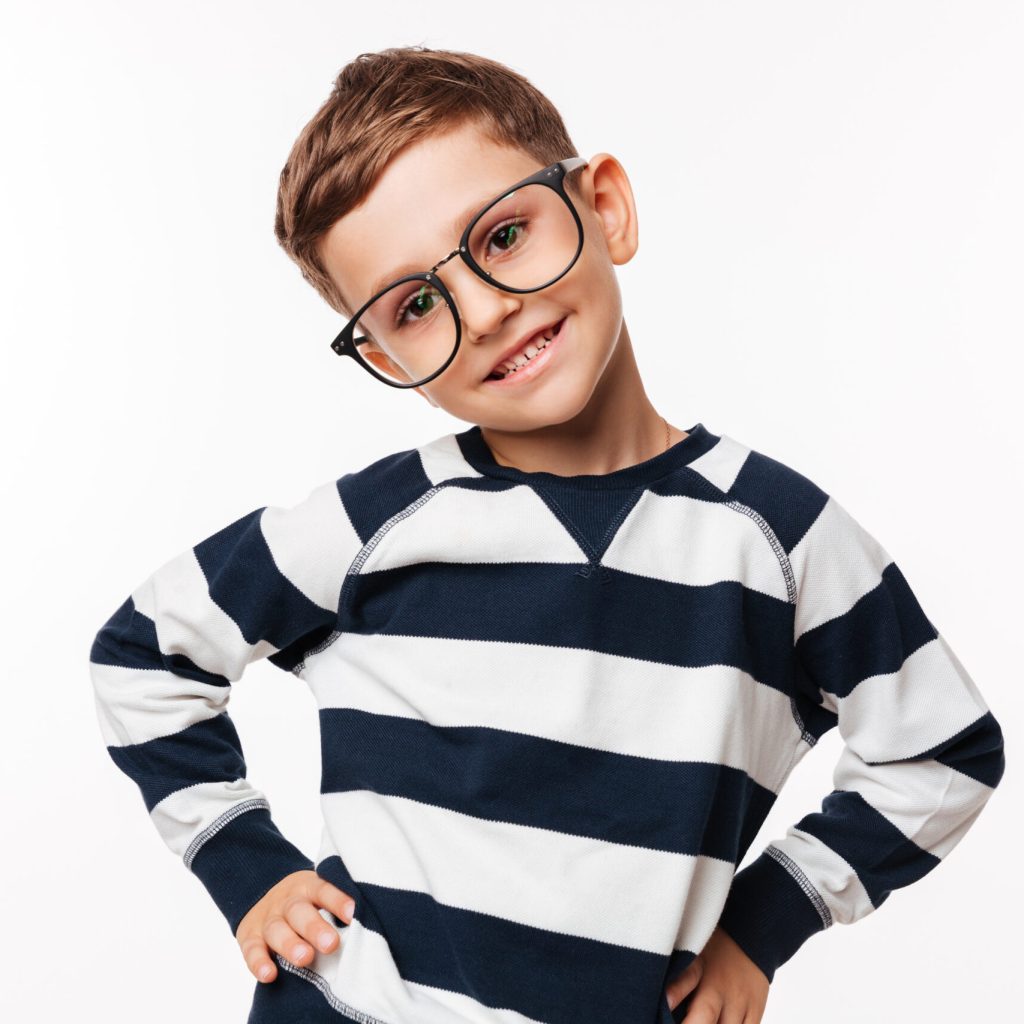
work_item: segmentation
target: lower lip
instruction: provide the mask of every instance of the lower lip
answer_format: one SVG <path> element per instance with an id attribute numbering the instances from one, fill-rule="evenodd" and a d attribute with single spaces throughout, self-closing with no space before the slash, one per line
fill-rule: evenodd
<path id="1" fill-rule="evenodd" d="M 491 388 L 505 388 L 514 387 L 530 381 L 537 377 L 550 363 L 555 351 L 559 346 L 566 333 L 568 318 L 567 314 L 558 331 L 539 354 L 531 359 L 522 367 L 503 378 L 495 380 L 485 379 L 483 383 Z"/>

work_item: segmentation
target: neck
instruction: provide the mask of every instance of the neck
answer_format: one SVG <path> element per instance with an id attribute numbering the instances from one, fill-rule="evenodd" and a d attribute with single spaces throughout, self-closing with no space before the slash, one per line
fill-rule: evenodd
<path id="1" fill-rule="evenodd" d="M 563 476 L 579 474 L 604 474 L 645 461 L 663 452 L 686 436 L 684 431 L 671 425 L 654 407 L 643 388 L 628 333 L 624 323 L 619 341 L 589 402 L 577 415 L 564 422 L 525 431 L 504 431 L 481 426 L 481 434 L 498 463 L 528 472 L 548 472 Z"/>

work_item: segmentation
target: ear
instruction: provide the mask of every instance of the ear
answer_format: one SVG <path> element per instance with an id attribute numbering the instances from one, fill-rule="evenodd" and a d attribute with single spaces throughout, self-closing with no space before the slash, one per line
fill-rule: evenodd
<path id="1" fill-rule="evenodd" d="M 365 358 L 384 373 L 393 377 L 400 378 L 406 376 L 388 355 L 371 342 L 362 353 Z M 422 395 L 433 408 L 438 408 L 437 403 L 420 387 L 412 389 Z"/>
<path id="2" fill-rule="evenodd" d="M 362 353 L 363 357 L 383 373 L 401 380 L 403 375 L 400 370 L 387 354 L 369 343 L 364 349 Z"/>

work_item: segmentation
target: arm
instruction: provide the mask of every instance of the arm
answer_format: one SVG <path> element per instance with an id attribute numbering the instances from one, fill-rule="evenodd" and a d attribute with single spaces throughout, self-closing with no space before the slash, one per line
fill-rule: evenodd
<path id="1" fill-rule="evenodd" d="M 250 662 L 265 657 L 282 670 L 291 670 L 311 647 L 332 635 L 341 583 L 361 543 L 346 514 L 336 481 L 316 487 L 300 504 L 290 508 L 266 507 L 254 510 L 167 562 L 136 588 L 97 633 L 90 652 L 90 670 L 101 732 L 113 761 L 137 786 L 161 838 L 205 886 L 234 933 L 245 914 L 273 885 L 294 871 L 313 868 L 313 862 L 278 831 L 266 797 L 248 782 L 241 743 L 226 709 L 232 685 Z"/>
<path id="2" fill-rule="evenodd" d="M 789 556 L 796 583 L 793 660 L 799 709 L 813 738 L 837 726 L 845 744 L 833 774 L 834 788 L 816 812 L 808 813 L 735 876 L 719 925 L 772 980 L 774 973 L 811 935 L 836 923 L 854 923 L 880 906 L 893 890 L 914 883 L 938 865 L 965 835 L 998 784 L 1004 771 L 1003 733 L 971 677 L 925 615 L 899 568 L 877 541 L 832 498 L 818 491 L 820 510 Z"/>

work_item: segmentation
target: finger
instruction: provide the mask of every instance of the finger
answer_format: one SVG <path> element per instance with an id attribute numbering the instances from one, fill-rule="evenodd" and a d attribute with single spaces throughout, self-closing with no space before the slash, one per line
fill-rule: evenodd
<path id="1" fill-rule="evenodd" d="M 351 923 L 355 907 L 355 900 L 350 895 L 326 880 L 321 879 L 319 885 L 315 885 L 310 895 L 312 900 L 330 911 L 336 917 L 345 924 Z"/>
<path id="2" fill-rule="evenodd" d="M 718 1024 L 722 1008 L 722 999 L 715 995 L 706 995 L 698 992 L 680 1024 Z"/>
<path id="3" fill-rule="evenodd" d="M 291 926 L 280 911 L 268 917 L 263 926 L 263 937 L 269 947 L 297 966 L 306 966 L 314 957 L 315 953 L 311 945 L 304 940 Z"/>
<path id="4" fill-rule="evenodd" d="M 752 1005 L 747 1008 L 746 1015 L 742 1018 L 742 1024 L 761 1024 L 764 1010 L 764 1006 Z"/>
<path id="5" fill-rule="evenodd" d="M 277 968 L 270 956 L 268 948 L 260 935 L 252 934 L 242 938 L 239 943 L 244 959 L 250 972 L 261 982 L 270 982 L 276 977 Z"/>
<path id="6" fill-rule="evenodd" d="M 669 1003 L 670 1009 L 674 1010 L 679 1004 L 698 984 L 703 974 L 703 960 L 698 956 L 679 975 L 672 979 L 666 990 L 666 996 Z"/>
<path id="7" fill-rule="evenodd" d="M 285 917 L 288 923 L 296 933 L 322 952 L 332 952 L 338 945 L 339 939 L 337 930 L 326 921 L 315 904 L 307 899 L 296 899 L 288 902 L 285 911 Z"/>
<path id="8" fill-rule="evenodd" d="M 743 1024 L 747 1018 L 746 1002 L 742 1001 L 742 997 L 738 997 L 731 1000 L 726 1000 L 718 1018 L 719 1024 Z"/>

